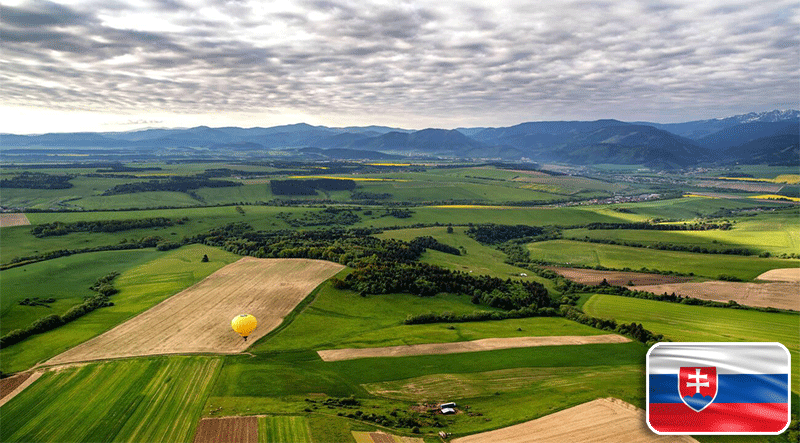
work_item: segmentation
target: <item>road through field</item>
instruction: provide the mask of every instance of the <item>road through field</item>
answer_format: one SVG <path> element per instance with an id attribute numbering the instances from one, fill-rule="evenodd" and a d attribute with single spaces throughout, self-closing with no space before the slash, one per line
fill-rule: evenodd
<path id="1" fill-rule="evenodd" d="M 550 336 L 528 337 L 493 338 L 451 343 L 437 343 L 386 347 L 321 350 L 317 352 L 324 361 L 336 361 L 375 357 L 399 357 L 404 356 L 459 353 L 530 347 L 592 344 L 605 343 L 622 343 L 630 341 L 628 338 L 614 334 L 583 336 Z"/>
<path id="2" fill-rule="evenodd" d="M 695 439 L 689 436 L 667 435 L 669 436 L 656 435 L 646 427 L 644 411 L 617 399 L 610 398 L 595 400 L 534 420 L 516 425 L 452 440 L 452 443 L 548 443 L 575 442 L 614 443 L 619 442 L 636 443 L 667 442 L 698 443 Z"/>
<path id="3" fill-rule="evenodd" d="M 47 361 L 46 365 L 52 365 L 91 360 L 162 354 L 189 353 L 239 353 L 278 326 L 286 315 L 318 285 L 341 270 L 343 266 L 332 262 L 301 259 L 259 259 L 246 257 L 222 268 L 197 284 L 175 295 L 138 316 L 95 338 L 73 348 Z M 258 326 L 245 341 L 231 329 L 230 322 L 237 314 L 250 313 L 258 319 Z"/>

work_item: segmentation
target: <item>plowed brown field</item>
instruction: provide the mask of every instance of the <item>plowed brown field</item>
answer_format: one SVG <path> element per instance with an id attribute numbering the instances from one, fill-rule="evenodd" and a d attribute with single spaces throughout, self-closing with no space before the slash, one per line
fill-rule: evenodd
<path id="1" fill-rule="evenodd" d="M 446 354 L 543 346 L 576 345 L 606 343 L 622 343 L 631 341 L 625 337 L 614 334 L 586 336 L 548 336 L 528 337 L 494 338 L 452 343 L 438 343 L 371 348 L 322 350 L 317 352 L 324 361 L 336 361 L 375 357 L 394 357 L 437 354 Z"/>
<path id="2" fill-rule="evenodd" d="M 32 373 L 28 372 L 4 379 L 0 380 L 0 406 L 2 406 L 29 386 L 39 378 L 42 374 L 42 372 L 36 372 Z"/>
<path id="3" fill-rule="evenodd" d="M 19 213 L 0 213 L 0 228 L 5 227 L 18 226 L 31 225 L 25 214 Z"/>
<path id="4" fill-rule="evenodd" d="M 195 434 L 194 443 L 258 443 L 258 418 L 254 416 L 251 417 L 204 418 L 199 423 Z"/>
<path id="5" fill-rule="evenodd" d="M 654 285 L 659 284 L 685 282 L 691 278 L 666 275 L 633 272 L 613 271 L 606 271 L 586 269 L 570 268 L 546 266 L 545 268 L 553 271 L 569 279 L 582 284 L 593 285 L 599 285 L 604 278 L 609 284 L 618 286 L 625 285 L 631 282 L 635 285 Z"/>
<path id="6" fill-rule="evenodd" d="M 93 339 L 52 358 L 45 364 L 60 364 L 79 361 L 147 355 L 185 353 L 235 353 L 240 352 L 278 326 L 286 315 L 318 285 L 341 270 L 343 266 L 332 262 L 301 259 L 259 259 L 247 257 L 224 267 L 197 284 L 175 295 L 138 316 Z M 230 328 L 231 319 L 242 313 L 252 314 L 258 319 L 258 326 L 250 335 L 246 342 Z"/>
<path id="7" fill-rule="evenodd" d="M 733 300 L 742 305 L 758 307 L 770 307 L 782 309 L 800 310 L 800 283 L 749 283 L 714 281 L 697 283 L 682 283 L 629 287 L 632 289 L 660 294 L 665 292 L 669 294 L 674 293 L 699 299 L 726 302 Z"/>
<path id="8" fill-rule="evenodd" d="M 796 268 L 788 268 L 774 269 L 766 272 L 758 276 L 756 280 L 771 281 L 796 282 L 800 282 L 800 267 Z"/>
<path id="9" fill-rule="evenodd" d="M 624 442 L 628 443 L 675 442 L 696 443 L 698 441 L 688 436 L 662 435 L 655 434 L 645 425 L 645 412 L 616 398 L 594 400 L 535 420 L 496 430 L 455 439 L 451 443 L 553 443 L 574 442 L 611 443 Z"/>

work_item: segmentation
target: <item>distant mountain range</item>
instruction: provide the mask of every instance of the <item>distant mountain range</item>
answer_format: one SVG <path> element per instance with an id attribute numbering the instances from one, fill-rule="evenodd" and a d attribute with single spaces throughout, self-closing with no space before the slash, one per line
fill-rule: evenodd
<path id="1" fill-rule="evenodd" d="M 624 164 L 640 164 L 661 169 L 679 168 L 701 164 L 720 164 L 741 163 L 795 165 L 800 164 L 800 112 L 796 110 L 782 111 L 776 110 L 717 119 L 668 124 L 611 120 L 530 122 L 508 127 L 410 130 L 380 126 L 334 128 L 304 124 L 286 125 L 266 128 L 210 127 L 203 126 L 186 129 L 151 129 L 127 132 L 87 133 L 55 133 L 40 135 L 0 134 L 0 153 L 13 151 L 15 155 L 24 155 L 24 147 L 40 153 L 42 148 L 107 148 L 144 155 L 167 149 L 198 150 L 216 155 L 266 157 L 277 151 L 294 158 L 317 159 L 397 159 L 407 157 L 432 157 L 518 160 L 523 159 L 542 162 L 561 162 L 580 165 L 601 163 Z"/>

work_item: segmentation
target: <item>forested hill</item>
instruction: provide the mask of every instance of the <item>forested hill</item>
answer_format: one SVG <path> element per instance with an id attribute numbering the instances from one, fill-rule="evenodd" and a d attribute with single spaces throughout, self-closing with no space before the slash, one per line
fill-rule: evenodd
<path id="1" fill-rule="evenodd" d="M 546 161 L 583 165 L 600 163 L 637 164 L 663 169 L 712 164 L 738 163 L 797 164 L 798 126 L 799 111 L 772 111 L 765 113 L 753 113 L 719 119 L 670 124 L 641 122 L 631 123 L 616 120 L 527 122 L 509 127 L 411 130 L 379 126 L 335 128 L 302 124 L 286 125 L 267 128 L 210 127 L 202 126 L 186 129 L 152 129 L 128 132 L 82 133 L 54 133 L 39 135 L 0 134 L 0 147 L 4 154 L 20 157 L 52 148 L 81 150 L 82 155 L 100 154 L 90 150 L 104 148 L 103 156 L 125 151 L 140 156 L 169 156 L 169 149 L 179 150 L 181 155 L 270 157 L 276 155 L 307 160 L 365 159 L 400 159 L 406 156 Z"/>

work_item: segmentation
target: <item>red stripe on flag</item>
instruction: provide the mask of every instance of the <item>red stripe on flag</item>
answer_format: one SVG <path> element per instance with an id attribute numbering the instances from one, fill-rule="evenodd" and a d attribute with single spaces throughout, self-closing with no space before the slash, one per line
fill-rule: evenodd
<path id="1" fill-rule="evenodd" d="M 682 403 L 649 404 L 648 419 L 651 427 L 658 432 L 674 432 L 689 433 L 710 432 L 733 433 L 756 432 L 761 433 L 782 431 L 787 425 L 789 418 L 787 403 L 753 403 L 749 404 L 733 403 L 713 403 L 701 411 L 696 412 Z"/>

